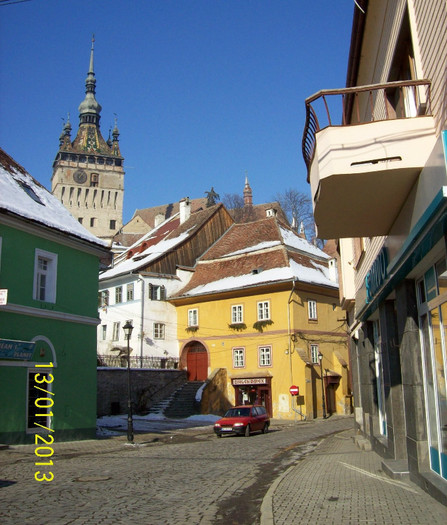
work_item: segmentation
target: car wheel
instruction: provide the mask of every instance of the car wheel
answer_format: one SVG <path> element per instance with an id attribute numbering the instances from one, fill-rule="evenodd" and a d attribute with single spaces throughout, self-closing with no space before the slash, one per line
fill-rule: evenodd
<path id="1" fill-rule="evenodd" d="M 265 435 L 269 430 L 269 425 L 266 423 L 263 428 L 262 431 Z"/>
<path id="2" fill-rule="evenodd" d="M 223 437 L 222 436 L 222 434 L 218 433 L 216 433 L 216 436 L 219 438 Z"/>
<path id="3" fill-rule="evenodd" d="M 245 429 L 245 437 L 249 437 L 250 435 L 250 425 L 247 425 Z"/>

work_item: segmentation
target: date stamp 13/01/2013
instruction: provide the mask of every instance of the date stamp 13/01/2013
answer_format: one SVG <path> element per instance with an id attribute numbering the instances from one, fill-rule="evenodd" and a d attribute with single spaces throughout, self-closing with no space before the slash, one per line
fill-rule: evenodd
<path id="1" fill-rule="evenodd" d="M 35 466 L 40 468 L 34 474 L 35 481 L 43 482 L 53 481 L 54 477 L 54 473 L 46 468 L 53 466 L 53 460 L 51 458 L 55 452 L 51 445 L 55 442 L 52 434 L 54 431 L 50 424 L 50 420 L 53 416 L 52 408 L 54 404 L 54 392 L 51 391 L 54 378 L 53 374 L 46 370 L 34 373 L 32 377 L 33 385 L 33 396 L 34 402 L 30 408 L 34 409 L 30 415 L 33 421 L 33 425 L 49 433 L 46 435 L 42 435 L 39 429 L 35 436 L 35 443 L 36 447 L 34 451 L 36 458 Z M 36 367 L 52 368 L 54 363 L 50 363 L 41 365 L 37 364 Z"/>

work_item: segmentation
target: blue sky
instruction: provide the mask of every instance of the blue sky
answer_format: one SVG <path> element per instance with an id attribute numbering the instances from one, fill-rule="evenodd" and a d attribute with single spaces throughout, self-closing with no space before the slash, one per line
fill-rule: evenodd
<path id="1" fill-rule="evenodd" d="M 78 124 L 78 107 L 84 96 L 92 33 L 95 37 L 96 98 L 102 107 L 101 130 L 105 139 L 117 114 L 121 151 L 125 159 L 124 222 L 129 221 L 136 209 L 177 201 L 184 197 L 202 198 L 212 185 L 221 197 L 227 193 L 242 193 L 246 172 L 252 187 L 254 203 L 270 202 L 276 193 L 291 187 L 310 195 L 301 149 L 305 98 L 322 88 L 339 88 L 345 85 L 354 0 L 31 0 L 26 2 L 0 6 L 0 145 L 46 187 L 51 190 L 52 163 L 57 152 L 64 118 L 70 113 L 74 139 Z"/>

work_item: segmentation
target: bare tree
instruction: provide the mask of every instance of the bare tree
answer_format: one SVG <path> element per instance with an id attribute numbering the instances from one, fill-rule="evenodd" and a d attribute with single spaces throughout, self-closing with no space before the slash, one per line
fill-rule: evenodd
<path id="1" fill-rule="evenodd" d="M 317 241 L 317 245 L 321 248 L 323 245 L 322 241 L 316 239 L 316 233 L 311 200 L 309 196 L 292 188 L 290 188 L 276 194 L 274 198 L 279 203 L 291 224 L 294 219 L 299 229 L 302 223 L 306 236 L 307 239 L 311 242 Z"/>
<path id="2" fill-rule="evenodd" d="M 244 207 L 244 200 L 242 196 L 236 193 L 232 193 L 234 194 L 224 194 L 224 195 L 221 201 L 227 209 L 232 210 L 239 209 Z"/>

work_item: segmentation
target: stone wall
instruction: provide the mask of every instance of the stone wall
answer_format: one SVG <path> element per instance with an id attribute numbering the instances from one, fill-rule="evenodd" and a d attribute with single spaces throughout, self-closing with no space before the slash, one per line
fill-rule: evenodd
<path id="1" fill-rule="evenodd" d="M 187 381 L 186 371 L 170 369 L 163 370 L 141 369 L 131 369 L 130 375 L 131 379 L 132 405 L 135 413 L 146 413 L 152 405 L 168 397 L 183 384 Z M 127 400 L 128 384 L 127 368 L 104 368 L 98 367 L 97 372 L 97 417 L 127 413 Z"/>

